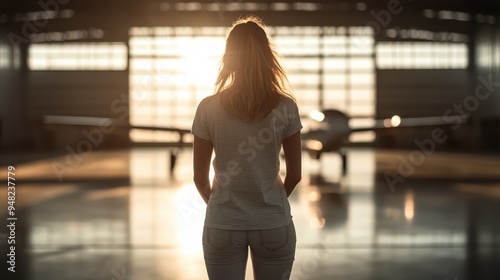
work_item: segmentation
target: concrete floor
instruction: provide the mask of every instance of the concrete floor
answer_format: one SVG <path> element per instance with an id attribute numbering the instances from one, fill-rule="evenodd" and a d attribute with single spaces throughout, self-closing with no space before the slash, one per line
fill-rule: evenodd
<path id="1" fill-rule="evenodd" d="M 327 155 L 319 162 L 310 160 L 304 153 L 303 180 L 290 198 L 298 239 L 296 259 L 291 279 L 404 279 L 455 280 L 500 279 L 500 157 L 439 153 L 420 159 L 412 158 L 408 152 L 352 149 L 348 151 L 348 173 L 341 177 L 340 161 L 336 154 Z M 169 154 L 165 148 L 135 148 L 130 150 L 92 152 L 80 157 L 76 155 L 62 156 L 5 155 L 0 159 L 2 190 L 0 195 L 1 221 L 6 221 L 6 165 L 13 164 L 16 168 L 16 273 L 7 272 L 5 239 L 7 231 L 1 226 L 2 279 L 56 280 L 61 279 L 147 280 L 160 279 L 187 280 L 207 279 L 202 255 L 201 234 L 205 208 L 192 182 L 191 149 L 185 149 L 178 159 L 178 165 L 173 176 L 168 174 Z M 250 263 L 246 279 L 252 279 Z"/>

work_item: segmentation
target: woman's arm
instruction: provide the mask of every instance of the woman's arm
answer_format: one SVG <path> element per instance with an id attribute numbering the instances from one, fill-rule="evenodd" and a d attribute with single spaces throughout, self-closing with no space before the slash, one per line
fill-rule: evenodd
<path id="1" fill-rule="evenodd" d="M 300 131 L 287 138 L 282 142 L 285 156 L 286 168 L 286 177 L 285 175 L 284 186 L 288 197 L 292 193 L 294 189 L 301 179 L 301 146 Z"/>
<path id="2" fill-rule="evenodd" d="M 206 140 L 198 137 L 194 135 L 193 152 L 193 160 L 194 182 L 200 194 L 205 202 L 208 203 L 211 191 L 209 178 L 209 174 L 210 164 L 213 147 L 212 142 Z"/>

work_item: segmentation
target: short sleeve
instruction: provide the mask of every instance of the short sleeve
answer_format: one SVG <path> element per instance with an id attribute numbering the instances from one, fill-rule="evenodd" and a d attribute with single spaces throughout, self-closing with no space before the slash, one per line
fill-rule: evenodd
<path id="1" fill-rule="evenodd" d="M 291 136 L 302 129 L 303 127 L 301 123 L 300 115 L 299 112 L 297 104 L 295 102 L 291 101 L 289 107 L 289 114 L 287 117 L 289 121 L 287 129 L 285 136 L 285 139 Z"/>
<path id="2" fill-rule="evenodd" d="M 211 142 L 210 131 L 208 125 L 208 115 L 206 110 L 204 101 L 202 101 L 198 106 L 196 112 L 193 122 L 191 132 L 193 135 Z"/>

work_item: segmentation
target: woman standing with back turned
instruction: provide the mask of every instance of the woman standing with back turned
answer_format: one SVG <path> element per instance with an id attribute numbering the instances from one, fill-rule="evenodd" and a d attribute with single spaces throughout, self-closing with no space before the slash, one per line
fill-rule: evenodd
<path id="1" fill-rule="evenodd" d="M 216 82 L 216 93 L 200 102 L 192 127 L 194 138 L 194 182 L 207 207 L 203 237 L 204 258 L 210 280 L 244 280 L 249 247 L 256 280 L 276 280 L 289 279 L 295 254 L 296 238 L 288 197 L 301 179 L 301 154 L 300 131 L 302 127 L 295 99 L 285 91 L 286 76 L 270 43 L 261 20 L 256 17 L 246 17 L 235 22 L 227 38 L 221 69 Z M 283 182 L 279 174 L 279 155 L 282 145 L 284 150 L 286 165 L 286 175 Z M 213 149 L 216 155 L 213 161 L 215 175 L 211 188 L 209 177 L 209 168 Z"/>

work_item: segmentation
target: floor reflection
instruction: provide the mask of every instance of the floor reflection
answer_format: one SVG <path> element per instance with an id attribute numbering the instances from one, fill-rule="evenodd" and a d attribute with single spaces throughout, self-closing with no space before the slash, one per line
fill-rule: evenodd
<path id="1" fill-rule="evenodd" d="M 291 279 L 500 279 L 500 226 L 497 215 L 500 209 L 500 158 L 468 156 L 437 154 L 429 159 L 393 191 L 387 184 L 384 172 L 397 170 L 397 158 L 405 152 L 352 149 L 348 151 L 348 172 L 342 177 L 340 159 L 335 155 L 326 155 L 319 163 L 304 156 L 304 179 L 290 198 L 298 239 L 296 261 Z M 201 243 L 201 235 L 206 207 L 192 182 L 191 152 L 187 148 L 178 159 L 178 168 L 172 177 L 168 172 L 169 151 L 159 148 L 138 148 L 122 152 L 93 152 L 60 183 L 53 175 L 43 173 L 56 158 L 19 164 L 16 168 L 25 171 L 19 181 L 18 214 L 20 218 L 18 267 L 24 271 L 4 279 L 206 279 Z M 471 169 L 482 170 L 473 177 L 466 177 L 455 170 L 469 170 L 469 164 Z M 107 172 L 97 167 L 102 159 L 106 164 Z M 252 273 L 249 265 L 247 275 L 251 280 Z M 0 199 L 4 201 L 6 193 L 2 192 Z"/>

